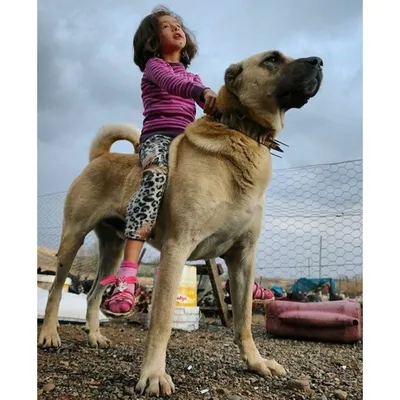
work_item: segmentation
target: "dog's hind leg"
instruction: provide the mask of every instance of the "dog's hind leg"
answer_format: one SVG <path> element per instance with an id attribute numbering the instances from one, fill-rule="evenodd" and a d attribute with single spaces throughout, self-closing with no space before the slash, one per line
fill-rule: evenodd
<path id="1" fill-rule="evenodd" d="M 95 229 L 99 242 L 99 266 L 97 275 L 87 296 L 87 306 L 86 325 L 85 330 L 87 334 L 88 342 L 91 347 L 108 348 L 112 342 L 100 333 L 99 314 L 99 309 L 104 291 L 106 287 L 99 284 L 100 280 L 116 272 L 123 256 L 124 242 L 117 234 L 113 228 L 100 223 Z"/>
<path id="2" fill-rule="evenodd" d="M 43 324 L 39 336 L 38 345 L 45 348 L 50 347 L 57 347 L 61 346 L 61 341 L 57 331 L 58 325 L 58 316 L 59 306 L 62 295 L 62 289 L 76 255 L 83 242 L 88 231 L 84 231 L 78 228 L 71 223 L 63 228 L 61 243 L 57 255 L 57 270 L 53 284 L 49 291 Z"/>
<path id="3" fill-rule="evenodd" d="M 252 317 L 252 298 L 254 279 L 256 241 L 257 235 L 250 231 L 243 236 L 225 255 L 225 259 L 228 269 L 229 283 L 232 301 L 232 306 L 234 333 L 234 342 L 239 347 L 242 360 L 246 362 L 248 369 L 264 377 L 270 375 L 285 375 L 286 373 L 283 367 L 274 360 L 269 360 L 262 358 L 254 342 L 251 331 Z"/>

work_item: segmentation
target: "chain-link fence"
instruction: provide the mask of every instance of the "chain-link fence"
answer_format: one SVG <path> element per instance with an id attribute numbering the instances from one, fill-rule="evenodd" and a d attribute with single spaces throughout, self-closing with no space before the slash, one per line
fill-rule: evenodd
<path id="1" fill-rule="evenodd" d="M 335 279 L 339 292 L 362 293 L 362 160 L 354 160 L 346 162 L 280 170 L 275 171 L 269 188 L 266 195 L 266 206 L 262 232 L 259 242 L 257 254 L 257 276 L 268 278 L 269 283 L 274 282 L 286 287 L 300 277 L 313 278 L 329 277 Z"/>
<path id="2" fill-rule="evenodd" d="M 279 284 L 286 287 L 301 277 L 312 278 L 327 277 L 334 278 L 340 291 L 362 293 L 362 159 L 338 163 L 277 170 L 273 172 L 272 180 L 267 190 L 262 232 L 258 243 L 256 269 L 256 277 L 261 280 L 268 278 L 267 284 Z M 63 206 L 66 192 L 38 196 L 38 254 L 39 264 L 46 268 L 53 258 L 60 241 Z M 76 262 L 89 262 L 88 270 L 95 269 L 97 246 L 96 237 L 92 232 L 86 239 Z M 148 245 L 143 263 L 157 263 L 159 253 Z"/>

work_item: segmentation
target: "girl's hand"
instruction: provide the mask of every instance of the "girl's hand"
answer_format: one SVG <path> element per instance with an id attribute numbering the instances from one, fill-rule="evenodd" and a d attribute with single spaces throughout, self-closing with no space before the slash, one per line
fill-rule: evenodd
<path id="1" fill-rule="evenodd" d="M 203 109 L 206 115 L 215 116 L 218 112 L 218 110 L 216 104 L 216 100 L 217 96 L 215 92 L 208 88 L 203 91 L 204 104 L 204 108 Z"/>

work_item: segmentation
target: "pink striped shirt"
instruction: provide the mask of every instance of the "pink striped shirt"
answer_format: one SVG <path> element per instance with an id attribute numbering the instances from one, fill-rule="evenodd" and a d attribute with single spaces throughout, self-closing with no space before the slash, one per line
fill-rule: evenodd
<path id="1" fill-rule="evenodd" d="M 143 75 L 141 84 L 143 107 L 144 105 L 144 118 L 140 143 L 142 143 L 151 136 L 155 134 L 163 134 L 171 137 L 175 137 L 182 133 L 188 124 L 195 120 L 196 110 L 195 101 L 202 109 L 204 104 L 202 97 L 202 93 L 206 87 L 203 84 L 199 76 L 189 72 L 185 68 L 183 64 L 179 63 L 169 63 L 159 58 L 153 57 L 147 63 Z"/>

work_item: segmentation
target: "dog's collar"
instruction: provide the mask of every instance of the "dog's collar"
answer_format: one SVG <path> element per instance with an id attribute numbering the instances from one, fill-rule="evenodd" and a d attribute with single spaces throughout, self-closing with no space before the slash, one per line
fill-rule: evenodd
<path id="1" fill-rule="evenodd" d="M 281 158 L 280 156 L 271 151 L 276 151 L 282 153 L 281 145 L 288 147 L 288 145 L 273 138 L 273 133 L 272 128 L 270 129 L 263 127 L 236 110 L 226 113 L 221 113 L 214 117 L 215 120 L 225 125 L 229 128 L 237 131 L 249 137 L 269 149 L 272 155 Z"/>

